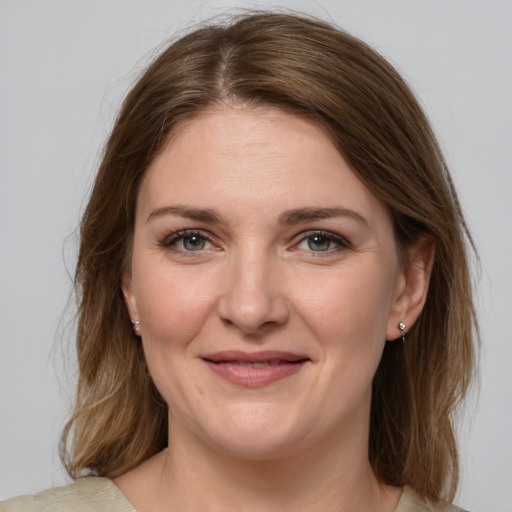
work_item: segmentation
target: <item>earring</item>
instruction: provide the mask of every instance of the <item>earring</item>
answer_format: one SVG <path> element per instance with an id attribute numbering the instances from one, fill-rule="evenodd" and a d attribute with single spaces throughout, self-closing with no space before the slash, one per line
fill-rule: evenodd
<path id="1" fill-rule="evenodd" d="M 398 329 L 399 329 L 401 334 L 402 342 L 405 343 L 407 332 L 406 328 L 406 324 L 402 322 L 401 321 L 398 325 Z"/>
<path id="2" fill-rule="evenodd" d="M 135 334 L 135 335 L 140 336 L 140 323 L 137 319 L 137 321 L 132 320 L 131 322 L 133 330 Z"/>

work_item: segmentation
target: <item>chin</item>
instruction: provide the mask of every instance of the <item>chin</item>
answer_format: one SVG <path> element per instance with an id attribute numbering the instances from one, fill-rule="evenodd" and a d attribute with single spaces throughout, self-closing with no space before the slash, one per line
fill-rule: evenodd
<path id="1" fill-rule="evenodd" d="M 282 410 L 276 412 L 274 404 L 241 404 L 232 407 L 231 411 L 223 410 L 222 417 L 215 421 L 210 422 L 203 430 L 202 435 L 207 438 L 208 444 L 213 445 L 219 450 L 242 459 L 263 460 L 273 459 L 287 454 L 306 441 L 307 435 L 304 418 L 300 419 L 290 411 L 286 412 Z"/>

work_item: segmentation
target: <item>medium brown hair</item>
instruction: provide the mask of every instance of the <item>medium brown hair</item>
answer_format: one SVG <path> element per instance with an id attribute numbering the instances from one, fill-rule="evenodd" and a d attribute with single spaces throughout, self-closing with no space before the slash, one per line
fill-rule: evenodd
<path id="1" fill-rule="evenodd" d="M 112 477 L 121 474 L 164 448 L 167 442 L 167 408 L 151 380 L 140 343 L 134 338 L 121 290 L 121 277 L 129 262 L 138 188 L 148 167 L 179 124 L 206 108 L 225 103 L 273 106 L 307 118 L 325 129 L 362 182 L 387 206 L 393 221 L 397 246 L 401 254 L 423 233 L 435 240 L 436 252 L 427 300 L 420 317 L 410 331 L 406 344 L 388 342 L 373 384 L 369 449 L 370 461 L 379 481 L 394 485 L 409 485 L 425 498 L 452 500 L 458 480 L 458 461 L 452 413 L 467 390 L 473 368 L 475 321 L 467 253 L 469 237 L 446 164 L 427 120 L 413 94 L 393 67 L 363 42 L 330 24 L 301 15 L 268 13 L 254 13 L 200 28 L 172 44 L 151 64 L 125 99 L 107 144 L 91 196 L 81 223 L 80 249 L 75 281 L 79 301 L 77 342 L 79 377 L 75 411 L 63 433 L 62 456 L 71 477 L 87 472 Z"/>

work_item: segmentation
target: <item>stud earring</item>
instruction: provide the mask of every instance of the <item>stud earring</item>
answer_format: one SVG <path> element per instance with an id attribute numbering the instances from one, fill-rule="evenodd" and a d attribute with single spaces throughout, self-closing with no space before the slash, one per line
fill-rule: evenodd
<path id="1" fill-rule="evenodd" d="M 398 325 L 398 329 L 399 329 L 401 334 L 402 342 L 405 343 L 407 332 L 406 328 L 406 324 L 402 322 L 401 321 Z"/>
<path id="2" fill-rule="evenodd" d="M 133 330 L 135 334 L 135 335 L 140 336 L 140 323 L 137 319 L 137 321 L 132 320 L 131 322 Z"/>

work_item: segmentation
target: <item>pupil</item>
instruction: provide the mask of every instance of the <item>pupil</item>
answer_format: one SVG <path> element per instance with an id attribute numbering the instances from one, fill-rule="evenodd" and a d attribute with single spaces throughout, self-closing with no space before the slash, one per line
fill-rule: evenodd
<path id="1" fill-rule="evenodd" d="M 318 235 L 314 236 L 313 236 L 308 239 L 308 245 L 311 250 L 317 250 L 315 251 L 321 250 L 321 251 L 329 249 L 330 243 L 330 239 L 324 236 Z"/>
<path id="2" fill-rule="evenodd" d="M 200 236 L 194 235 L 190 236 L 188 236 L 184 238 L 183 242 L 184 246 L 187 250 L 194 251 L 200 250 L 204 248 L 205 243 L 204 239 Z"/>

